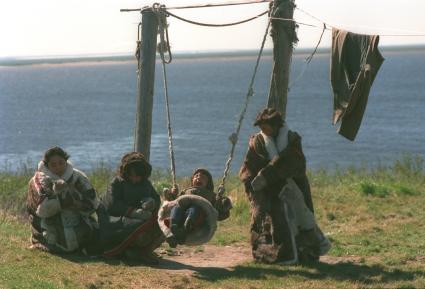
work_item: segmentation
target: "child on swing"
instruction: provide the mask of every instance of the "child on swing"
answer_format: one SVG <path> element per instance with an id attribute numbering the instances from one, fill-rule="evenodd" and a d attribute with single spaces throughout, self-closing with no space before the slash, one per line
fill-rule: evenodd
<path id="1" fill-rule="evenodd" d="M 171 191 L 165 189 L 164 194 L 167 200 L 172 200 L 183 195 L 196 195 L 202 197 L 212 204 L 212 206 L 216 208 L 219 214 L 218 216 L 218 220 L 225 220 L 229 215 L 229 211 L 231 207 L 230 199 L 226 198 L 218 197 L 214 191 L 213 179 L 211 173 L 207 170 L 203 168 L 198 168 L 193 173 L 191 179 L 191 186 L 179 193 L 177 188 L 172 188 Z M 196 204 L 191 204 L 188 208 L 183 208 L 177 204 L 177 205 L 172 208 L 170 216 L 170 230 L 174 234 L 166 239 L 170 246 L 174 248 L 179 244 L 184 244 L 188 233 L 194 230 L 194 229 L 201 218 L 202 209 Z"/>

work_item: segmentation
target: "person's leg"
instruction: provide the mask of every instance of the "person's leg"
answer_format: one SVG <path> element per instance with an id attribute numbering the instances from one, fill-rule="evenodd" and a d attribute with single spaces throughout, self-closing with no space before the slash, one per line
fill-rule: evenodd
<path id="1" fill-rule="evenodd" d="M 186 235 L 184 230 L 183 225 L 185 214 L 185 210 L 178 205 L 177 205 L 172 208 L 170 216 L 170 229 L 173 234 L 177 240 L 179 244 L 183 244 L 186 238 Z"/>
<path id="2" fill-rule="evenodd" d="M 195 223 L 198 218 L 199 218 L 201 209 L 197 206 L 195 205 L 193 205 L 187 209 L 185 213 L 186 218 L 185 221 L 184 226 L 186 230 L 186 232 L 188 232 L 192 231 Z"/>
<path id="3" fill-rule="evenodd" d="M 183 224 L 184 220 L 185 211 L 178 205 L 177 205 L 173 207 L 170 214 L 170 222 L 171 226 L 173 225 L 180 226 Z"/>

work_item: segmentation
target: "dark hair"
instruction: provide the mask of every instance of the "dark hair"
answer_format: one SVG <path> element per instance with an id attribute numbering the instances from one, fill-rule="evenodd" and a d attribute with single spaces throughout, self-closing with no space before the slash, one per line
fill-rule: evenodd
<path id="1" fill-rule="evenodd" d="M 206 188 L 211 191 L 215 190 L 214 189 L 213 179 L 211 174 L 207 169 L 203 168 L 197 168 L 193 173 L 191 178 L 191 182 L 193 182 L 193 180 L 194 176 L 198 173 L 200 173 L 204 175 L 208 178 L 208 182 Z"/>
<path id="2" fill-rule="evenodd" d="M 254 123 L 254 126 L 259 126 L 263 124 L 268 124 L 272 126 L 275 126 L 282 127 L 284 123 L 284 121 L 280 112 L 273 108 L 266 108 L 264 109 L 258 113 L 256 119 Z"/>
<path id="3" fill-rule="evenodd" d="M 128 180 L 130 172 L 134 172 L 137 176 L 141 176 L 143 180 L 150 177 L 152 169 L 151 165 L 148 162 L 143 154 L 138 152 L 131 152 L 124 155 L 121 160 L 121 164 L 119 168 L 119 173 L 118 171 L 119 176 L 125 180 Z"/>
<path id="4" fill-rule="evenodd" d="M 61 157 L 66 161 L 70 158 L 69 154 L 67 153 L 61 148 L 57 146 L 56 146 L 48 149 L 44 154 L 43 158 L 43 162 L 47 167 L 48 163 L 53 156 L 57 156 Z"/>

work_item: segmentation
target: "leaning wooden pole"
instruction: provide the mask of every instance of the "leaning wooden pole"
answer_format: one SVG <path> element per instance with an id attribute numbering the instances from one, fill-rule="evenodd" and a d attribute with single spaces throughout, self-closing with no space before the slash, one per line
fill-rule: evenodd
<path id="1" fill-rule="evenodd" d="M 293 49 L 293 45 L 297 42 L 296 30 L 296 25 L 294 21 L 292 21 L 294 12 L 295 4 L 295 0 L 275 0 L 272 4 L 271 17 L 289 19 L 285 21 L 277 20 L 271 20 L 271 34 L 273 42 L 273 67 L 267 107 L 275 108 L 281 112 L 285 120 L 286 118 L 286 111 L 289 77 L 290 67 Z"/>
<path id="2" fill-rule="evenodd" d="M 139 45 L 138 58 L 138 86 L 135 137 L 135 143 L 134 147 L 136 151 L 143 153 L 149 161 L 150 153 L 152 122 L 153 98 L 154 88 L 155 66 L 158 28 L 158 21 L 156 16 L 152 9 L 146 9 L 142 11 L 142 21 L 141 44 Z"/>

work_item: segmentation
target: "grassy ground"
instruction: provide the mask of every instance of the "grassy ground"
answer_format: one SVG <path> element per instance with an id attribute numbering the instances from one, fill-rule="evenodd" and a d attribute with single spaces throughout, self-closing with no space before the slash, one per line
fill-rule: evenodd
<path id="1" fill-rule="evenodd" d="M 252 262 L 241 263 L 232 268 L 219 268 L 213 267 L 198 271 L 194 274 L 186 274 L 162 269 L 128 265 L 116 260 L 89 259 L 81 256 L 60 257 L 28 249 L 29 227 L 25 222 L 23 207 L 27 183 L 32 173 L 30 169 L 16 173 L 0 173 L 0 288 L 197 288 L 386 288 L 425 288 L 425 172 L 423 160 L 419 158 L 407 157 L 389 167 L 383 167 L 372 170 L 354 169 L 330 171 L 321 170 L 309 173 L 318 222 L 332 241 L 333 247 L 322 263 L 293 266 L 263 265 Z M 231 177 L 227 189 L 235 204 L 231 218 L 221 223 L 211 244 L 218 246 L 247 246 L 249 238 L 249 207 L 241 186 L 236 177 Z M 99 192 L 104 191 L 113 172 L 107 169 L 99 168 L 88 176 Z M 152 175 L 153 183 L 159 191 L 170 183 L 167 178 L 157 172 Z M 187 183 L 188 179 L 181 179 L 179 183 Z"/>

